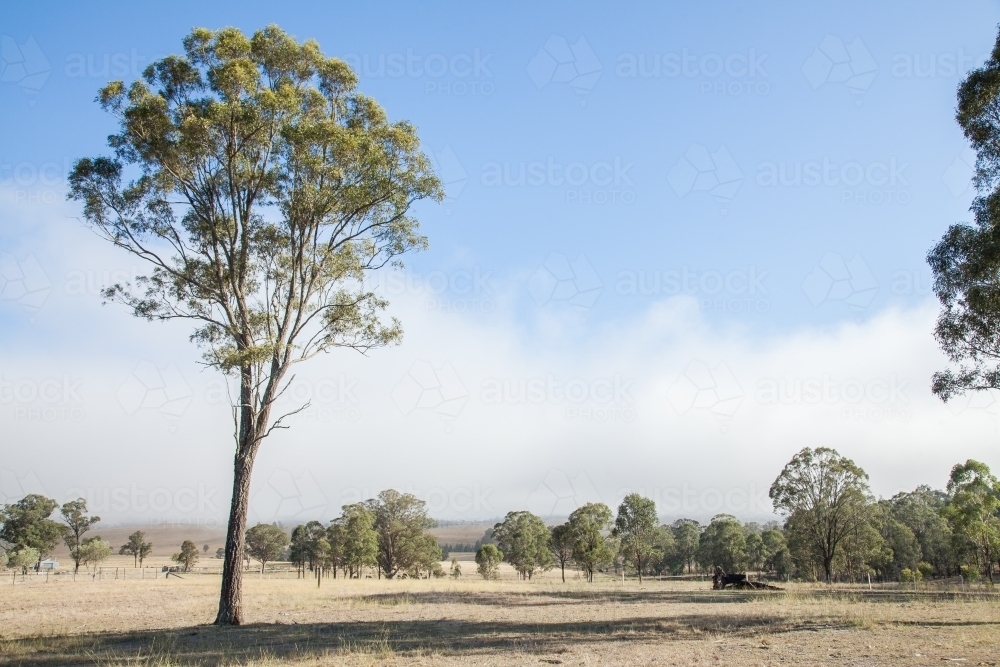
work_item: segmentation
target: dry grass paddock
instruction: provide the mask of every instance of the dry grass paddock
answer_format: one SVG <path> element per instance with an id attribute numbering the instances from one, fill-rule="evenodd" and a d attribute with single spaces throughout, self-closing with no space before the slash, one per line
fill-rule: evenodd
<path id="1" fill-rule="evenodd" d="M 992 594 L 934 590 L 911 591 L 792 585 L 782 592 L 714 592 L 703 582 L 601 581 L 591 585 L 576 579 L 563 584 L 551 573 L 538 582 L 482 582 L 469 570 L 461 580 L 324 580 L 318 589 L 314 579 L 262 579 L 248 572 L 244 583 L 248 626 L 224 629 L 212 627 L 219 581 L 217 574 L 150 580 L 35 579 L 0 586 L 0 664 L 41 666 L 70 665 L 472 665 L 882 665 L 999 665 L 1000 598 Z"/>

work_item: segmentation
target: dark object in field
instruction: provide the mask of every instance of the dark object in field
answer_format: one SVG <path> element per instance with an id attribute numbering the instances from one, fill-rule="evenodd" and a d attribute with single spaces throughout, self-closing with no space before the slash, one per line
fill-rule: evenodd
<path id="1" fill-rule="evenodd" d="M 746 574 L 726 574 L 721 567 L 716 566 L 713 578 L 713 590 L 721 590 L 729 587 L 737 589 L 772 590 L 782 590 L 784 589 L 761 582 L 749 581 Z"/>

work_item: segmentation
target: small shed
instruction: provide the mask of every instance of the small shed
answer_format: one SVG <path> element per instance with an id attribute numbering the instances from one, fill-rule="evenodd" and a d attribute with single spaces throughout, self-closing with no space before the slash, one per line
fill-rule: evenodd
<path id="1" fill-rule="evenodd" d="M 52 559 L 45 559 L 40 562 L 39 567 L 39 571 L 53 571 L 59 569 L 59 561 Z"/>

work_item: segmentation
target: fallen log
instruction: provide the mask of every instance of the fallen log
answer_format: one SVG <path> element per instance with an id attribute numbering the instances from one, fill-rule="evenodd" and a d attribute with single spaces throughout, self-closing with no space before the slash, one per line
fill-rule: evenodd
<path id="1" fill-rule="evenodd" d="M 747 590 L 784 590 L 779 587 L 767 584 L 763 582 L 752 581 L 748 579 L 746 574 L 726 574 L 721 567 L 716 566 L 713 578 L 713 590 L 721 590 L 728 588 Z"/>

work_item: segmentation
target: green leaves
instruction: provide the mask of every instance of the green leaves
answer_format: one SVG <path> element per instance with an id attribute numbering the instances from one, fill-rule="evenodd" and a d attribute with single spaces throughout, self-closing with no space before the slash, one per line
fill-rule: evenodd
<path id="1" fill-rule="evenodd" d="M 273 25 L 248 36 L 234 28 L 193 30 L 184 40 L 184 53 L 153 62 L 138 82 L 111 82 L 97 94 L 100 105 L 119 120 L 118 131 L 108 139 L 115 156 L 79 159 L 70 176 L 70 199 L 82 202 L 85 221 L 109 242 L 143 260 L 150 269 L 132 281 L 111 286 L 104 295 L 107 300 L 124 304 L 137 316 L 152 320 L 185 319 L 195 324 L 190 339 L 204 349 L 204 363 L 239 378 L 236 416 L 241 450 L 250 452 L 280 419 L 271 421 L 270 412 L 290 365 L 341 346 L 364 351 L 400 342 L 400 322 L 382 315 L 389 304 L 365 287 L 365 276 L 428 244 L 408 209 L 418 199 L 442 199 L 443 192 L 411 124 L 391 121 L 377 102 L 356 92 L 357 77 L 343 61 L 324 57 L 315 41 L 299 42 Z M 138 177 L 125 181 L 130 166 L 138 169 Z"/>
<path id="2" fill-rule="evenodd" d="M 249 555 L 260 562 L 262 572 L 267 562 L 277 560 L 281 555 L 284 549 L 289 543 L 289 537 L 281 528 L 273 524 L 259 523 L 246 531 L 246 548 Z"/>
<path id="3" fill-rule="evenodd" d="M 69 529 L 64 536 L 64 540 L 74 560 L 77 570 L 84 559 L 83 542 L 82 535 L 87 532 L 92 526 L 100 521 L 100 517 L 88 515 L 87 505 L 85 498 L 80 498 L 62 505 L 60 512 Z"/>
<path id="4" fill-rule="evenodd" d="M 942 511 L 951 525 L 954 533 L 971 545 L 977 561 L 988 565 L 988 573 L 992 582 L 992 565 L 1000 551 L 1000 519 L 997 515 L 1000 510 L 1000 483 L 986 464 L 970 459 L 963 464 L 956 464 L 952 469 L 947 488 L 951 500 Z"/>
<path id="5" fill-rule="evenodd" d="M 834 558 L 841 543 L 867 519 L 866 509 L 871 500 L 867 474 L 851 460 L 840 455 L 834 449 L 821 447 L 816 449 L 804 448 L 787 464 L 771 486 L 769 496 L 775 509 L 790 516 L 786 526 L 794 526 L 797 540 L 814 552 L 821 563 L 827 580 L 831 576 Z"/>
<path id="6" fill-rule="evenodd" d="M 516 571 L 529 580 L 536 570 L 547 570 L 551 568 L 554 560 L 550 545 L 551 533 L 541 518 L 527 511 L 514 511 L 507 514 L 504 521 L 495 525 L 492 537 L 504 555 L 504 559 L 512 565 Z"/>
<path id="7" fill-rule="evenodd" d="M 184 540 L 181 545 L 180 552 L 172 556 L 170 559 L 182 566 L 184 572 L 189 571 L 197 562 L 199 558 L 199 554 L 197 546 L 191 540 Z"/>
<path id="8" fill-rule="evenodd" d="M 58 506 L 56 501 L 37 494 L 30 494 L 15 503 L 4 505 L 0 510 L 0 537 L 21 547 L 31 548 L 38 551 L 40 558 L 49 555 L 69 529 L 65 526 L 49 518 Z"/>
<path id="9" fill-rule="evenodd" d="M 136 531 L 128 536 L 128 542 L 120 547 L 119 552 L 120 555 L 133 555 L 134 561 L 141 566 L 142 562 L 152 551 L 153 543 L 145 541 L 145 533 L 142 531 Z"/>
<path id="10" fill-rule="evenodd" d="M 612 518 L 611 508 L 602 503 L 588 503 L 578 508 L 571 513 L 567 522 L 573 535 L 573 559 L 584 568 L 588 576 L 588 580 L 593 581 L 593 574 L 596 569 L 613 562 L 615 553 L 606 535 L 611 530 Z"/>
<path id="11" fill-rule="evenodd" d="M 714 517 L 710 523 L 701 534 L 697 554 L 698 561 L 704 569 L 711 569 L 718 565 L 729 573 L 745 571 L 749 563 L 747 532 L 742 524 L 732 515 L 722 514 Z"/>
<path id="12" fill-rule="evenodd" d="M 408 493 L 401 493 L 392 489 L 381 491 L 377 498 L 366 501 L 365 505 L 375 518 L 374 527 L 378 537 L 378 563 L 383 574 L 392 579 L 398 572 L 409 570 L 418 565 L 426 566 L 428 561 L 426 557 L 430 549 L 430 544 L 426 541 L 424 531 L 436 524 L 427 514 L 425 502 Z M 436 539 L 433 545 L 437 549 Z M 438 547 L 438 559 L 441 551 Z"/>
<path id="13" fill-rule="evenodd" d="M 635 566 L 641 581 L 644 564 L 658 552 L 655 542 L 658 520 L 655 501 L 633 493 L 626 496 L 619 507 L 612 535 L 619 540 L 619 551 L 625 559 Z"/>
<path id="14" fill-rule="evenodd" d="M 490 580 L 494 580 L 499 578 L 499 566 L 506 555 L 493 544 L 485 544 L 478 549 L 475 558 L 477 565 L 477 571 L 483 579 Z"/>
<path id="15" fill-rule="evenodd" d="M 932 391 L 945 401 L 967 392 L 1000 388 L 1000 223 L 1000 78 L 1000 34 L 990 58 L 983 66 L 969 73 L 959 87 L 956 119 L 977 154 L 974 184 L 978 192 L 971 208 L 975 218 L 975 226 L 964 223 L 953 224 L 927 255 L 934 277 L 934 292 L 943 306 L 935 328 L 935 337 L 942 349 L 958 367 L 935 373 L 932 379 Z"/>

